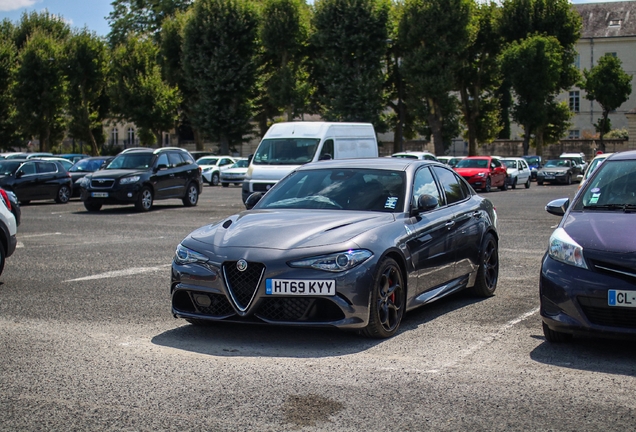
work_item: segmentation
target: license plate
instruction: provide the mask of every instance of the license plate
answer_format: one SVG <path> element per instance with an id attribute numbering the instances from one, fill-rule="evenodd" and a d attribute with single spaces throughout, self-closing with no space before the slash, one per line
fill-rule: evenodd
<path id="1" fill-rule="evenodd" d="M 636 308 L 636 291 L 610 290 L 608 292 L 608 305 L 613 306 L 632 307 Z"/>
<path id="2" fill-rule="evenodd" d="M 307 296 L 333 296 L 336 292 L 336 285 L 335 280 L 300 280 L 278 279 L 266 279 L 266 295 L 284 295 Z"/>
<path id="3" fill-rule="evenodd" d="M 109 196 L 108 192 L 92 192 L 91 195 L 91 197 L 96 198 L 106 198 Z"/>
<path id="4" fill-rule="evenodd" d="M 545 176 L 545 179 L 553 179 L 556 177 L 554 176 Z"/>

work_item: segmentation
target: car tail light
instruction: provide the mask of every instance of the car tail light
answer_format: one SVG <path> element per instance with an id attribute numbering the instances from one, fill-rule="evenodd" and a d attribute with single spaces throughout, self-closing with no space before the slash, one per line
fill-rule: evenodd
<path id="1" fill-rule="evenodd" d="M 8 196 L 6 192 L 2 189 L 0 189 L 0 195 L 2 198 L 7 208 L 11 211 L 11 204 Z"/>

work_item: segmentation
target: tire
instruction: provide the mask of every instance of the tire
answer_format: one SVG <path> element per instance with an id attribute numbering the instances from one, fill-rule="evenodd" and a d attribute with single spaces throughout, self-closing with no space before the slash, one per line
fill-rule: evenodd
<path id="1" fill-rule="evenodd" d="M 483 189 L 481 189 L 485 192 L 491 192 L 492 187 L 491 184 L 491 179 L 489 178 L 487 178 L 486 183 Z"/>
<path id="2" fill-rule="evenodd" d="M 146 186 L 141 189 L 137 201 L 135 204 L 135 208 L 139 211 L 144 212 L 148 212 L 152 208 L 153 202 L 153 196 L 152 192 L 149 187 Z"/>
<path id="3" fill-rule="evenodd" d="M 488 233 L 483 240 L 480 253 L 480 264 L 476 279 L 475 285 L 471 289 L 473 294 L 480 297 L 489 297 L 493 295 L 496 289 L 498 278 L 499 268 L 498 251 L 498 247 L 496 239 L 492 234 Z"/>
<path id="4" fill-rule="evenodd" d="M 213 173 L 211 177 L 210 185 L 213 186 L 218 186 L 220 178 L 219 177 L 219 173 Z"/>
<path id="5" fill-rule="evenodd" d="M 499 190 L 504 191 L 506 191 L 508 188 L 508 179 L 507 176 L 504 180 L 503 184 L 499 188 Z"/>
<path id="6" fill-rule="evenodd" d="M 572 183 L 572 179 L 571 175 L 568 175 L 566 178 L 566 183 L 567 185 L 571 185 Z"/>
<path id="7" fill-rule="evenodd" d="M 542 181 L 537 180 L 537 184 L 541 186 L 542 185 L 545 183 Z"/>
<path id="8" fill-rule="evenodd" d="M 0 244 L 0 274 L 2 274 L 3 270 L 5 265 L 6 253 L 2 244 Z"/>
<path id="9" fill-rule="evenodd" d="M 369 312 L 369 320 L 368 325 L 360 331 L 365 336 L 373 338 L 387 338 L 393 336 L 397 331 L 404 315 L 406 303 L 406 293 L 402 271 L 396 261 L 387 257 L 382 260 L 378 265 L 375 276 L 375 280 L 371 294 L 371 300 Z"/>
<path id="10" fill-rule="evenodd" d="M 100 210 L 102 206 L 102 204 L 89 201 L 85 201 L 84 204 L 85 208 L 90 212 L 96 212 Z"/>
<path id="11" fill-rule="evenodd" d="M 511 187 L 514 191 L 515 188 L 516 190 L 517 184 L 518 179 L 516 178 L 515 177 L 512 183 Z"/>
<path id="12" fill-rule="evenodd" d="M 229 183 L 224 182 L 220 184 L 223 186 L 221 187 L 229 187 Z"/>
<path id="13" fill-rule="evenodd" d="M 70 188 L 66 185 L 62 185 L 58 190 L 55 200 L 56 203 L 65 204 L 69 201 L 72 193 Z"/>
<path id="14" fill-rule="evenodd" d="M 543 322 L 542 324 L 543 330 L 544 335 L 547 341 L 551 343 L 562 343 L 570 341 L 574 336 L 571 334 L 559 332 L 552 330 Z"/>
<path id="15" fill-rule="evenodd" d="M 199 191 L 196 183 L 191 182 L 188 186 L 186 190 L 186 194 L 182 200 L 184 206 L 188 207 L 192 207 L 197 205 L 199 197 Z"/>
<path id="16" fill-rule="evenodd" d="M 525 184 L 525 188 L 528 189 L 529 189 L 531 184 L 531 180 L 530 177 L 529 177 Z"/>

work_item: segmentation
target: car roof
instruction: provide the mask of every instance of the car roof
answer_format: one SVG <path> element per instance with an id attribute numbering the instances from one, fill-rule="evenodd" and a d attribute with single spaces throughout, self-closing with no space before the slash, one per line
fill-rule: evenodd
<path id="1" fill-rule="evenodd" d="M 415 165 L 419 166 L 427 164 L 441 166 L 447 168 L 449 167 L 436 161 L 418 159 L 396 158 L 391 157 L 387 158 L 377 157 L 379 158 L 340 159 L 336 159 L 320 161 L 306 164 L 301 166 L 298 170 L 323 169 L 344 169 L 348 168 L 359 169 L 376 169 L 400 171 L 407 170 L 410 166 Z"/>
<path id="2" fill-rule="evenodd" d="M 608 160 L 635 160 L 636 158 L 636 150 L 632 150 L 628 151 L 615 153 L 608 158 Z"/>

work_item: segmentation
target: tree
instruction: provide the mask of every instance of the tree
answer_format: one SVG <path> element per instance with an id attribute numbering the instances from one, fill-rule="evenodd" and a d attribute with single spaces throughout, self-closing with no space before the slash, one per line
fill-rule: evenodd
<path id="1" fill-rule="evenodd" d="M 304 113 L 307 107 L 309 95 L 308 76 L 306 68 L 307 45 L 309 34 L 309 11 L 304 1 L 298 0 L 267 0 L 264 4 L 259 34 L 262 46 L 261 61 L 261 74 L 264 78 L 263 86 L 267 103 L 276 111 L 285 113 L 288 121 Z"/>
<path id="2" fill-rule="evenodd" d="M 458 78 L 466 57 L 469 46 L 473 43 L 476 34 L 472 19 L 474 3 L 470 0 L 407 0 L 399 29 L 399 41 L 402 52 L 402 70 L 407 87 L 408 103 L 411 108 L 423 113 L 432 133 L 436 155 L 442 155 L 445 151 L 444 142 L 451 142 L 444 135 L 445 114 L 449 112 L 443 108 L 448 106 L 449 93 L 457 89 Z"/>
<path id="3" fill-rule="evenodd" d="M 630 96 L 632 89 L 631 82 L 632 76 L 624 72 L 621 60 L 610 54 L 606 54 L 599 58 L 597 65 L 590 70 L 583 70 L 583 80 L 578 86 L 586 91 L 586 99 L 598 102 L 602 109 L 602 116 L 595 125 L 600 135 L 600 150 L 605 152 L 604 135 L 611 130 L 611 125 L 609 117 L 609 113 L 619 108 Z"/>
<path id="4" fill-rule="evenodd" d="M 177 109 L 181 101 L 177 88 L 163 81 L 160 67 L 157 60 L 159 54 L 158 47 L 150 40 L 133 35 L 128 38 L 125 44 L 118 46 L 112 53 L 112 80 L 108 91 L 112 104 L 112 111 L 118 118 L 134 122 L 137 126 L 153 133 L 155 137 L 157 145 L 161 145 L 162 132 L 173 128 L 177 117 Z"/>
<path id="5" fill-rule="evenodd" d="M 26 135 L 39 137 L 40 151 L 48 151 L 53 144 L 63 138 L 66 120 L 65 111 L 67 100 L 67 85 L 64 70 L 63 45 L 44 31 L 35 30 L 26 42 L 18 55 L 18 63 L 13 90 L 16 107 L 16 118 L 21 129 Z"/>
<path id="6" fill-rule="evenodd" d="M 192 104 L 192 123 L 209 137 L 219 142 L 221 152 L 227 155 L 231 144 L 240 142 L 251 130 L 252 107 L 251 100 L 255 93 L 256 73 L 255 57 L 257 46 L 258 18 L 253 5 L 244 0 L 200 0 L 195 3 L 184 29 L 183 63 L 187 84 L 197 95 Z"/>
<path id="7" fill-rule="evenodd" d="M 501 59 L 502 72 L 509 80 L 516 96 L 516 100 L 513 110 L 513 117 L 524 129 L 523 154 L 528 155 L 530 136 L 535 133 L 538 152 L 539 155 L 544 131 L 549 122 L 548 107 L 554 100 L 560 89 L 561 78 L 563 74 L 562 49 L 557 39 L 553 37 L 541 36 L 533 36 L 518 42 L 514 42 L 507 47 L 502 54 Z"/>
<path id="8" fill-rule="evenodd" d="M 310 77 L 316 88 L 315 96 L 319 111 L 323 118 L 332 121 L 353 121 L 370 122 L 382 130 L 381 114 L 386 106 L 383 90 L 385 79 L 384 63 L 387 49 L 389 4 L 382 0 L 322 0 L 316 4 L 313 19 L 314 32 L 310 38 L 312 63 Z"/>
<path id="9" fill-rule="evenodd" d="M 467 136 L 469 155 L 477 155 L 477 142 L 490 142 L 496 138 L 502 128 L 500 121 L 500 108 L 496 102 L 497 98 L 496 92 L 501 84 L 498 57 L 502 48 L 502 43 L 498 27 L 500 8 L 494 3 L 479 3 L 474 10 L 474 24 L 477 28 L 476 36 L 469 45 L 461 67 L 458 74 L 458 84 L 464 123 L 467 129 Z"/>
<path id="10" fill-rule="evenodd" d="M 36 31 L 48 36 L 57 41 L 62 41 L 68 38 L 71 34 L 71 30 L 68 24 L 59 16 L 49 13 L 46 9 L 42 12 L 33 11 L 29 13 L 23 13 L 20 20 L 13 33 L 14 42 L 18 50 L 21 50 L 28 40 Z"/>
<path id="11" fill-rule="evenodd" d="M 114 47 L 125 42 L 128 36 L 135 34 L 151 35 L 158 41 L 163 22 L 168 18 L 174 16 L 177 12 L 187 10 L 193 2 L 192 0 L 116 0 L 112 1 L 113 11 L 109 14 L 108 19 L 111 29 L 108 37 L 110 44 Z"/>
<path id="12" fill-rule="evenodd" d="M 15 123 L 15 102 L 13 98 L 12 89 L 17 58 L 17 50 L 12 40 L 0 35 L 0 141 L 2 148 L 7 148 L 19 144 L 17 127 Z"/>
<path id="13" fill-rule="evenodd" d="M 108 79 L 108 64 L 109 54 L 105 43 L 93 33 L 85 29 L 70 37 L 66 44 L 65 51 L 65 68 L 68 79 L 68 95 L 69 99 L 68 112 L 70 118 L 69 131 L 72 137 L 88 142 L 91 146 L 91 153 L 97 156 L 100 152 L 100 148 L 104 141 L 104 137 L 102 124 L 108 113 L 108 99 L 106 94 Z"/>

